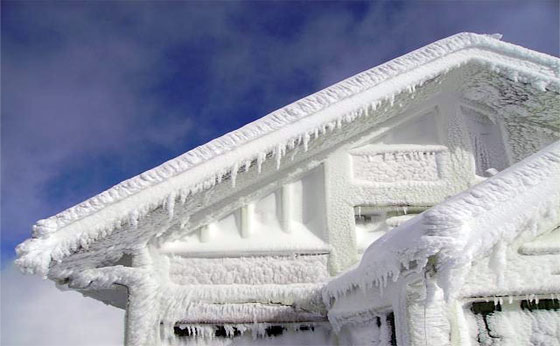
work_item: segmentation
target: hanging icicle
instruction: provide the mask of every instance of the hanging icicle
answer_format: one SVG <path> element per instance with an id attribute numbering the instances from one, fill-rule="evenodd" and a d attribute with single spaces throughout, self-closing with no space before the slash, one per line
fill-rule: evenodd
<path id="1" fill-rule="evenodd" d="M 231 174 L 232 186 L 234 189 L 236 186 L 236 180 L 239 168 L 237 161 L 233 166 L 231 170 Z"/>

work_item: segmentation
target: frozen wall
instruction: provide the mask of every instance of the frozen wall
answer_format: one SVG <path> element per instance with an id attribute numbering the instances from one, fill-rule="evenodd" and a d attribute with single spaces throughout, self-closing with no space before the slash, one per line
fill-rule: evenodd
<path id="1" fill-rule="evenodd" d="M 475 161 L 476 173 L 480 176 L 484 176 L 487 170 L 492 168 L 498 171 L 502 170 L 510 165 L 510 161 L 507 154 L 502 133 L 502 126 L 497 120 L 490 117 L 465 106 L 461 106 L 460 109 L 464 116 L 471 143 L 472 150 Z"/>
<path id="2" fill-rule="evenodd" d="M 560 345 L 560 301 L 556 299 L 536 299 L 531 300 L 515 300 L 496 303 L 482 301 L 466 304 L 464 310 L 472 344 L 510 346 L 524 345 L 531 346 L 537 346 L 541 345 L 554 346 Z"/>
<path id="3" fill-rule="evenodd" d="M 326 243 L 325 204 L 324 190 L 325 186 L 322 166 L 305 173 L 300 179 L 283 184 L 275 191 L 245 202 L 241 207 L 191 232 L 182 232 L 174 237 L 172 241 L 162 242 L 160 246 L 162 252 L 178 254 L 224 256 L 232 255 L 272 253 L 324 253 L 328 251 L 328 247 Z"/>

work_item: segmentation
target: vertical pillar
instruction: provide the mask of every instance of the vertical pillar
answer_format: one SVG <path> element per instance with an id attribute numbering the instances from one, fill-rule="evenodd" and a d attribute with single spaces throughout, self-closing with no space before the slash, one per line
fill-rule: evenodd
<path id="1" fill-rule="evenodd" d="M 129 288 L 129 294 L 126 314 L 125 329 L 125 346 L 144 346 L 151 345 L 155 346 L 160 345 L 159 322 L 157 319 L 158 303 L 156 298 L 157 286 L 141 283 Z"/>
<path id="2" fill-rule="evenodd" d="M 329 270 L 332 275 L 336 275 L 357 261 L 357 251 L 354 221 L 354 205 L 350 202 L 353 195 L 353 189 L 350 183 L 351 179 L 351 166 L 350 157 L 344 148 L 332 154 L 324 164 L 325 179 L 324 183 L 326 202 L 327 238 L 332 248 L 329 258 Z"/>
<path id="3" fill-rule="evenodd" d="M 281 195 L 281 222 L 282 228 L 285 233 L 291 233 L 292 229 L 291 228 L 291 224 L 293 216 L 292 215 L 293 191 L 291 184 L 286 184 L 282 186 Z"/>
<path id="4" fill-rule="evenodd" d="M 209 241 L 211 236 L 212 230 L 212 226 L 210 225 L 204 225 L 206 226 L 202 226 L 199 231 L 199 236 L 200 242 L 202 242 L 204 243 Z"/>
<path id="5" fill-rule="evenodd" d="M 243 238 L 247 238 L 251 235 L 253 226 L 254 216 L 254 205 L 253 203 L 249 203 L 241 208 L 241 237 Z"/>
<path id="6" fill-rule="evenodd" d="M 128 299 L 125 320 L 125 339 L 124 345 L 129 346 L 160 346 L 161 344 L 159 315 L 158 314 L 160 302 L 158 295 L 160 291 L 160 286 L 153 269 L 153 258 L 150 252 L 150 245 L 139 252 L 134 254 L 132 260 L 132 264 L 133 268 L 126 268 L 131 274 L 124 283 L 128 288 Z"/>
<path id="7" fill-rule="evenodd" d="M 406 310 L 407 308 L 408 336 L 408 341 L 407 345 L 415 346 L 436 345 L 449 345 L 452 337 L 451 330 L 450 317 L 453 313 L 449 310 L 449 306 L 444 299 L 443 290 L 437 285 L 434 278 L 427 277 L 424 282 L 420 281 L 416 283 L 414 288 L 416 292 L 409 292 Z M 397 336 L 405 328 L 402 326 L 398 326 Z M 398 338 L 397 342 L 401 341 Z"/>

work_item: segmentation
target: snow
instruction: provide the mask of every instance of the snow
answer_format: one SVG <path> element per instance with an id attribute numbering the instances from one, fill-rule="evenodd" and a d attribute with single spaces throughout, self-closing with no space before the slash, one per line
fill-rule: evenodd
<path id="1" fill-rule="evenodd" d="M 252 285 L 182 285 L 168 284 L 159 296 L 159 307 L 156 311 L 158 317 L 152 320 L 162 321 L 161 330 L 166 340 L 174 340 L 173 328 L 177 323 L 197 329 L 201 329 L 196 333 L 207 338 L 213 339 L 213 326 L 232 325 L 243 333 L 247 332 L 254 333 L 272 324 L 281 325 L 297 322 L 301 325 L 306 325 L 325 322 L 325 313 L 321 298 L 321 292 L 322 284 Z"/>
<path id="2" fill-rule="evenodd" d="M 513 302 L 500 303 L 501 310 L 485 316 L 481 314 L 473 314 L 468 310 L 466 314 L 469 327 L 473 344 L 478 338 L 481 345 L 502 345 L 507 346 L 522 345 L 535 346 L 539 345 L 556 346 L 560 345 L 560 311 L 556 310 L 534 310 L 520 309 L 518 300 Z"/>
<path id="3" fill-rule="evenodd" d="M 386 345 L 393 337 L 401 344 L 414 344 L 418 339 L 434 345 L 469 337 L 466 321 L 458 331 L 449 327 L 450 314 L 456 321 L 477 320 L 463 314 L 463 298 L 484 297 L 503 303 L 503 297 L 555 294 L 560 286 L 556 270 L 560 265 L 556 228 L 560 220 L 560 130 L 554 128 L 560 82 L 560 61 L 483 35 L 459 34 L 428 46 L 332 86 L 127 181 L 75 207 L 36 224 L 32 238 L 18 247 L 18 266 L 102 299 L 104 290 L 128 287 L 127 345 L 155 344 L 160 339 L 169 344 L 241 344 L 257 338 L 259 343 L 356 344 L 366 339 L 373 345 Z M 528 323 L 523 314 L 498 316 L 515 324 Z M 285 328 L 281 336 L 270 338 L 266 331 L 278 324 Z M 335 279 L 331 278 L 358 260 L 363 253 L 361 262 Z M 216 337 L 216 328 L 222 328 L 227 338 Z M 175 336 L 178 325 L 185 335 Z M 536 139 L 534 133 L 547 134 Z"/>
<path id="4" fill-rule="evenodd" d="M 279 327 L 277 325 L 262 323 L 260 324 L 232 324 L 223 326 L 228 336 L 232 336 L 227 338 L 221 338 L 215 337 L 216 327 L 211 325 L 184 326 L 184 329 L 188 329 L 191 335 L 197 335 L 199 338 L 189 337 L 177 337 L 170 336 L 164 341 L 163 345 L 175 346 L 186 345 L 221 345 L 236 346 L 251 344 L 256 344 L 264 346 L 271 345 L 300 345 L 304 346 L 311 345 L 321 346 L 330 345 L 335 345 L 335 338 L 328 325 L 324 323 L 288 324 L 282 325 L 283 329 L 282 334 L 278 336 L 267 336 L 267 328 Z M 240 335 L 233 337 L 237 331 Z"/>
<path id="5" fill-rule="evenodd" d="M 560 219 L 560 141 L 549 146 L 525 160 L 512 166 L 468 190 L 455 196 L 392 230 L 372 244 L 366 251 L 361 262 L 357 267 L 328 283 L 325 292 L 325 303 L 330 305 L 331 299 L 343 296 L 356 287 L 385 286 L 389 280 L 396 281 L 409 269 L 416 272 L 423 271 L 432 255 L 436 260 L 437 284 L 443 289 L 446 299 L 451 300 L 464 283 L 465 276 L 473 260 L 489 254 L 494 250 L 496 260 L 491 263 L 497 273 L 504 271 L 503 244 L 508 244 L 525 232 L 533 236 L 549 231 Z"/>
<path id="6" fill-rule="evenodd" d="M 489 117 L 473 110 L 467 107 L 462 107 L 463 114 L 467 115 L 466 120 L 466 124 L 468 128 L 473 149 L 476 154 L 475 158 L 478 175 L 483 176 L 485 171 L 492 169 L 498 171 L 502 170 L 510 165 L 504 144 L 502 130 L 497 122 Z"/>
<path id="7" fill-rule="evenodd" d="M 80 248 L 84 248 L 122 228 L 138 229 L 141 218 L 165 204 L 170 218 L 174 218 L 177 200 L 184 201 L 194 195 L 210 188 L 225 178 L 230 180 L 232 186 L 236 186 L 237 176 L 255 161 L 258 172 L 270 152 L 276 157 L 276 168 L 281 168 L 291 147 L 303 146 L 305 153 L 309 150 L 312 141 L 331 132 L 336 131 L 357 119 L 374 113 L 384 102 L 392 106 L 396 95 L 400 93 L 414 94 L 415 88 L 456 67 L 472 61 L 482 64 L 505 75 L 515 76 L 515 80 L 527 83 L 538 90 L 560 90 L 558 59 L 510 44 L 501 42 L 492 36 L 462 33 L 434 43 L 377 67 L 357 75 L 272 113 L 231 133 L 205 144 L 138 176 L 125 181 L 98 195 L 49 219 L 38 221 L 34 227 L 33 238 L 18 247 L 18 266 L 28 271 L 46 275 L 52 260 L 59 261 Z"/>
<path id="8" fill-rule="evenodd" d="M 370 145 L 353 152 L 354 178 L 370 182 L 424 181 L 432 181 L 440 179 L 439 172 L 437 155 L 446 150 L 444 146 L 415 146 L 411 145 L 403 146 L 390 146 Z"/>
<path id="9" fill-rule="evenodd" d="M 183 285 L 190 284 L 194 285 L 215 284 L 251 284 L 255 285 L 272 284 L 286 284 L 309 283 L 326 281 L 329 277 L 327 266 L 328 255 L 270 256 L 224 258 L 188 258 L 177 256 L 169 257 L 169 273 L 171 281 Z"/>
<path id="10" fill-rule="evenodd" d="M 528 243 L 523 244 L 523 245 L 520 249 L 520 253 L 527 255 L 535 255 L 556 254 L 560 254 L 560 227 Z"/>
<path id="11" fill-rule="evenodd" d="M 351 345 L 386 346 L 391 345 L 390 341 L 391 339 L 391 327 L 388 320 L 387 315 L 374 316 L 374 323 L 359 325 L 353 325 L 351 332 L 348 330 L 343 330 L 338 333 L 339 337 L 340 343 L 346 345 Z"/>
<path id="12" fill-rule="evenodd" d="M 170 240 L 163 240 L 160 245 L 161 251 L 165 253 L 187 253 L 191 256 L 214 256 L 218 254 L 232 256 L 236 256 L 263 253 L 326 253 L 330 252 L 330 246 L 325 242 L 324 203 L 324 177 L 321 169 L 315 169 L 299 179 L 283 186 L 275 191 L 256 200 L 252 200 L 240 208 L 221 218 L 204 226 L 196 232 L 187 233 L 176 239 Z"/>

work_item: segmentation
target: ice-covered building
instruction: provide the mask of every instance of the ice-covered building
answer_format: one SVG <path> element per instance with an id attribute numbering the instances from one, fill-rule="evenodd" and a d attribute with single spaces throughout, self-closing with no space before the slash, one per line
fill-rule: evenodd
<path id="1" fill-rule="evenodd" d="M 434 43 L 324 89 L 114 187 L 34 226 L 33 237 L 18 246 L 18 266 L 126 310 L 126 345 L 210 344 L 371 345 L 515 344 L 511 338 L 535 345 L 559 344 L 560 233 L 560 59 L 500 41 L 499 37 L 462 33 Z"/>

